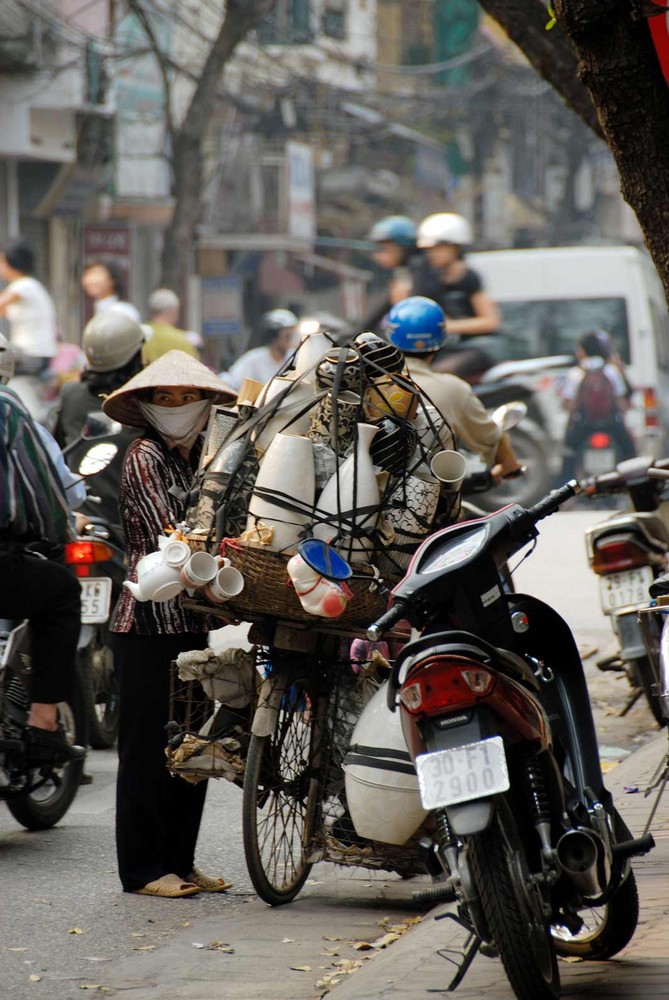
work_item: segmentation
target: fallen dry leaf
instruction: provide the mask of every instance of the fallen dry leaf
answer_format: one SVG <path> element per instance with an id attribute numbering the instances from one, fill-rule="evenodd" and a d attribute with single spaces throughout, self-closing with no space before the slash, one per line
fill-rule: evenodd
<path id="1" fill-rule="evenodd" d="M 147 937 L 146 932 L 132 932 L 132 936 L 138 938 L 145 937 L 146 935 Z"/>
<path id="2" fill-rule="evenodd" d="M 330 949 L 326 948 L 319 954 L 325 957 L 334 957 L 339 955 L 339 951 L 335 948 Z"/>
<path id="3" fill-rule="evenodd" d="M 132 949 L 134 950 L 143 951 L 151 951 L 155 949 L 157 945 L 152 944 L 152 945 L 136 946 Z"/>
<path id="4" fill-rule="evenodd" d="M 36 974 L 31 974 L 29 977 L 29 981 L 33 982 L 37 982 L 41 981 L 42 977 Z"/>
<path id="5" fill-rule="evenodd" d="M 373 942 L 371 947 L 377 949 L 381 949 L 386 947 L 400 938 L 401 934 L 394 932 L 389 932 L 384 935 Z"/>
<path id="6" fill-rule="evenodd" d="M 280 943 L 294 943 L 294 939 L 293 939 L 286 937 L 285 938 L 281 940 L 283 941 Z"/>
<path id="7" fill-rule="evenodd" d="M 351 942 L 353 948 L 357 950 L 368 950 L 372 949 L 373 945 L 366 941 L 359 941 L 355 942 Z"/>
<path id="8" fill-rule="evenodd" d="M 6 949 L 11 952 L 24 952 L 28 951 L 28 947 L 10 947 Z"/>
<path id="9" fill-rule="evenodd" d="M 190 925 L 190 921 L 186 921 L 182 923 L 183 928 L 184 927 L 189 927 Z"/>
<path id="10" fill-rule="evenodd" d="M 85 932 L 83 929 L 76 927 L 69 929 L 69 934 L 78 935 L 84 934 Z"/>
<path id="11" fill-rule="evenodd" d="M 323 940 L 328 941 L 340 941 L 341 939 L 342 938 L 336 937 L 323 935 Z"/>
<path id="12" fill-rule="evenodd" d="M 291 971 L 310 972 L 312 971 L 312 967 L 308 965 L 301 966 L 290 966 Z"/>

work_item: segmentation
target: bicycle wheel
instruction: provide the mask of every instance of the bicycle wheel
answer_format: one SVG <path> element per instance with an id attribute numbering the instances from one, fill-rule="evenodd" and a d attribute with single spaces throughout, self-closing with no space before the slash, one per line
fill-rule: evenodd
<path id="1" fill-rule="evenodd" d="M 264 901 L 274 906 L 289 902 L 299 893 L 313 865 L 308 859 L 309 848 L 315 829 L 321 781 L 319 760 L 323 718 L 322 707 L 312 682 L 303 677 L 292 680 L 283 695 L 274 732 L 268 736 L 252 736 L 247 757 L 244 781 L 242 818 L 244 849 L 248 871 L 255 890 Z"/>

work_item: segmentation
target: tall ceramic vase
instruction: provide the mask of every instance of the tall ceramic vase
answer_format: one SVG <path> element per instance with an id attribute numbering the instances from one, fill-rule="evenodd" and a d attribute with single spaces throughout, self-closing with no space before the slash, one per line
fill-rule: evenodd
<path id="1" fill-rule="evenodd" d="M 285 428 L 290 435 L 304 435 L 309 429 L 311 418 L 309 411 L 309 403 L 314 400 L 315 389 L 313 384 L 282 376 L 271 379 L 257 399 L 256 407 L 261 407 L 270 403 L 287 390 L 285 394 L 277 404 L 276 412 L 269 416 L 263 426 L 255 431 L 254 444 L 260 454 L 264 453 L 277 433 Z"/>
<path id="2" fill-rule="evenodd" d="M 375 527 L 379 516 L 380 492 L 369 449 L 378 427 L 360 422 L 357 426 L 357 439 L 354 449 L 325 486 L 319 498 L 315 513 L 319 519 L 314 525 L 313 533 L 315 537 L 328 541 L 335 539 L 334 543 L 339 551 L 348 559 L 354 562 L 367 562 L 373 542 L 359 531 L 370 531 Z"/>
<path id="3" fill-rule="evenodd" d="M 315 364 L 329 351 L 333 349 L 333 341 L 323 333 L 318 331 L 304 337 L 300 344 L 295 355 L 293 368 L 295 377 L 311 382 L 316 382 Z"/>
<path id="4" fill-rule="evenodd" d="M 272 540 L 269 547 L 273 550 L 291 554 L 295 552 L 305 526 L 311 522 L 315 493 L 315 479 L 312 443 L 307 437 L 277 432 L 264 453 L 249 506 L 247 529 L 253 529 L 259 521 L 273 529 Z M 297 506 L 299 510 L 286 509 L 282 502 Z"/>

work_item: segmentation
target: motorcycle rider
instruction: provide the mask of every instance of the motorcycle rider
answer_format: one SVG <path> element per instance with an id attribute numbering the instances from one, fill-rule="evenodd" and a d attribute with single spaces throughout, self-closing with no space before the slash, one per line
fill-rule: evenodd
<path id="1" fill-rule="evenodd" d="M 98 314 L 89 321 L 83 332 L 82 346 L 87 362 L 78 382 L 67 382 L 62 388 L 59 404 L 52 414 L 54 438 L 63 449 L 78 438 L 89 413 L 101 411 L 103 398 L 122 385 L 142 368 L 142 350 L 145 339 L 141 326 L 122 312 L 108 310 Z"/>
<path id="2" fill-rule="evenodd" d="M 455 375 L 434 371 L 432 363 L 447 337 L 447 322 L 443 309 L 434 301 L 422 296 L 411 296 L 392 307 L 386 320 L 388 341 L 403 352 L 410 377 L 431 400 L 455 435 L 469 450 L 480 455 L 489 466 L 495 479 L 519 474 L 521 467 L 509 438 L 491 418 L 469 384 Z"/>
<path id="3" fill-rule="evenodd" d="M 294 349 L 295 331 L 299 318 L 289 309 L 278 308 L 265 313 L 261 318 L 259 328 L 262 345 L 247 351 L 238 358 L 229 370 L 219 373 L 219 378 L 232 388 L 238 391 L 244 378 L 252 379 L 264 384 L 277 373 L 290 352 Z"/>
<path id="4" fill-rule="evenodd" d="M 396 215 L 386 217 L 375 223 L 368 235 L 368 239 L 376 244 L 372 256 L 377 265 L 390 273 L 390 280 L 382 301 L 378 307 L 367 317 L 363 326 L 364 330 L 376 330 L 392 305 L 412 294 L 416 276 L 424 264 L 423 256 L 416 246 L 417 230 L 415 223 L 407 216 Z"/>
<path id="5" fill-rule="evenodd" d="M 31 644 L 31 705 L 24 737 L 28 764 L 33 766 L 58 765 L 70 760 L 84 760 L 86 749 L 69 744 L 58 725 L 57 704 L 70 698 L 74 675 L 77 644 L 80 627 L 80 587 L 77 578 L 61 563 L 39 557 L 30 547 L 46 547 L 55 552 L 70 538 L 69 513 L 62 482 L 32 418 L 15 393 L 3 383 L 14 371 L 6 340 L 0 343 L 0 608 L 6 618 L 28 619 Z"/>
<path id="6" fill-rule="evenodd" d="M 463 216 L 453 213 L 437 213 L 429 216 L 420 223 L 417 233 L 417 247 L 424 250 L 429 267 L 417 273 L 413 286 L 413 293 L 433 299 L 444 309 L 448 323 L 449 340 L 440 350 L 433 363 L 435 370 L 466 376 L 490 366 L 491 362 L 488 351 L 495 346 L 495 336 L 500 320 L 498 309 L 484 290 L 479 275 L 465 263 L 465 251 L 472 241 L 471 227 Z"/>

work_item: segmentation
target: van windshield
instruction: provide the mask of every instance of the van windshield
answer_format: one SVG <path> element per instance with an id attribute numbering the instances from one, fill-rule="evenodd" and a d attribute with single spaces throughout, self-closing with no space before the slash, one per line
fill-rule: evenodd
<path id="1" fill-rule="evenodd" d="M 559 354 L 572 354 L 581 335 L 594 329 L 604 329 L 610 333 L 621 357 L 628 364 L 630 359 L 628 319 L 625 298 L 551 299 L 497 302 L 502 318 L 498 350 L 494 351 L 498 360 L 511 360 Z"/>

